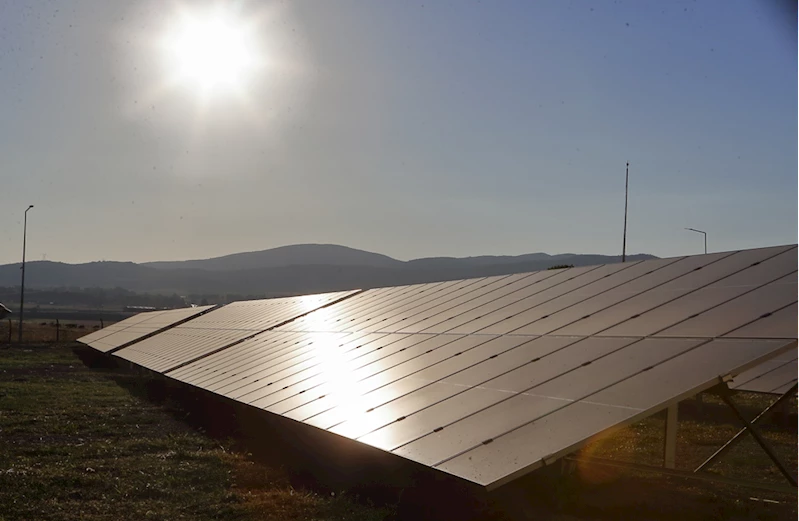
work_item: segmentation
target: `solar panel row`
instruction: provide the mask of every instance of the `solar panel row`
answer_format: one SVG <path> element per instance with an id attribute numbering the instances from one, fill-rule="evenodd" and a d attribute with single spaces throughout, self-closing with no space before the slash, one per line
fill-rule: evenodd
<path id="1" fill-rule="evenodd" d="M 639 419 L 750 369 L 766 368 L 746 380 L 751 383 L 780 368 L 761 365 L 796 346 L 796 246 L 779 247 L 395 287 L 321 296 L 314 303 L 277 300 L 231 304 L 120 350 L 116 355 L 188 384 L 384 450 L 492 489 L 581 447 L 597 435 Z"/>
<path id="2" fill-rule="evenodd" d="M 214 308 L 216 306 L 200 306 L 194 307 L 140 313 L 83 337 L 78 340 L 102 352 L 110 352 L 124 345 L 137 341 L 148 335 L 153 334 L 173 325 L 198 316 Z"/>
<path id="3" fill-rule="evenodd" d="M 158 335 L 146 339 L 120 351 L 117 356 L 159 372 L 166 372 L 236 343 L 298 317 L 338 301 L 358 292 L 356 290 L 334 293 L 295 297 L 235 302 L 219 308 L 188 322 L 169 329 Z"/>

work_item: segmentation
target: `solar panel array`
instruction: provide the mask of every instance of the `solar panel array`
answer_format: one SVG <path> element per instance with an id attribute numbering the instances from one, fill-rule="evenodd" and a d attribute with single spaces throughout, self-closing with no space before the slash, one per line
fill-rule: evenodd
<path id="1" fill-rule="evenodd" d="M 122 346 L 136 341 L 176 324 L 200 315 L 215 307 L 213 306 L 198 306 L 194 307 L 167 310 L 163 310 L 140 313 L 85 336 L 78 340 L 102 352 L 109 352 Z"/>
<path id="2" fill-rule="evenodd" d="M 195 319 L 170 329 L 158 335 L 146 339 L 118 352 L 117 356 L 159 372 L 165 372 L 188 363 L 247 338 L 352 295 L 358 291 L 341 292 L 316 295 L 235 302 L 216 309 Z"/>
<path id="3" fill-rule="evenodd" d="M 345 436 L 491 489 L 577 450 L 598 435 L 651 414 L 796 348 L 796 246 L 769 248 L 367 290 L 331 298 L 331 305 L 289 320 L 270 316 L 270 304 L 232 304 L 116 352 L 119 356 L 183 382 L 341 436 Z"/>

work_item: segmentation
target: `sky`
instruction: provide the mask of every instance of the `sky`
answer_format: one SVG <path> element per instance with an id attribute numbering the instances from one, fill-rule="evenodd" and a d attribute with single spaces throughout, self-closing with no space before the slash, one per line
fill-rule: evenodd
<path id="1" fill-rule="evenodd" d="M 691 227 L 707 231 L 709 252 L 797 243 L 797 58 L 796 13 L 775 0 L 419 1 L 227 1 L 224 8 L 240 21 L 252 67 L 211 92 L 190 78 L 164 42 L 173 42 L 181 16 L 207 12 L 210 1 L 0 1 L 0 264 L 21 260 L 24 214 L 28 205 L 27 259 L 76 263 L 100 260 L 147 261 L 203 258 L 301 243 L 339 244 L 405 259 L 434 256 L 511 255 L 533 252 L 621 254 L 626 161 L 630 163 L 627 252 L 669 256 L 702 253 L 702 236 L 684 229 Z M 203 64 L 215 50 L 206 46 Z"/>

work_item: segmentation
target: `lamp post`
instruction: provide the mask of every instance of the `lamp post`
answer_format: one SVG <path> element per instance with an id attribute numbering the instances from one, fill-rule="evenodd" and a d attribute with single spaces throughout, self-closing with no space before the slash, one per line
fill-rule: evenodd
<path id="1" fill-rule="evenodd" d="M 18 343 L 22 343 L 23 331 L 24 298 L 25 280 L 25 270 L 26 248 L 27 215 L 28 211 L 34 207 L 33 205 L 29 205 L 29 207 L 25 210 L 24 215 L 23 242 L 23 250 L 21 270 L 22 271 L 21 278 L 20 308 L 19 313 Z"/>
<path id="2" fill-rule="evenodd" d="M 628 197 L 629 171 L 629 162 L 626 163 L 625 188 L 625 196 L 624 217 L 623 240 L 622 262 L 624 263 L 626 260 L 626 245 L 627 223 Z"/>
<path id="3" fill-rule="evenodd" d="M 685 228 L 686 230 L 695 232 L 700 233 L 704 235 L 704 253 L 707 254 L 707 232 L 696 229 L 690 228 Z"/>

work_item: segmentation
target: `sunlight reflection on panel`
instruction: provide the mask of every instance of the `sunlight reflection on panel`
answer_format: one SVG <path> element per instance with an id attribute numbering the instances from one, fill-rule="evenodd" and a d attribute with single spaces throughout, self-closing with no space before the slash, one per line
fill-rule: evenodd
<path id="1" fill-rule="evenodd" d="M 359 381 L 360 379 L 354 371 L 360 366 L 348 357 L 344 355 L 349 346 L 341 344 L 340 337 L 334 334 L 317 334 L 315 342 L 322 379 L 325 383 L 319 387 L 324 390 L 325 396 L 332 401 L 336 406 L 341 408 L 346 417 L 357 417 L 365 408 L 363 402 L 364 385 Z"/>
<path id="2" fill-rule="evenodd" d="M 306 313 L 312 311 L 317 310 L 313 317 L 319 317 L 319 320 L 323 320 L 327 318 L 332 314 L 330 308 L 316 309 L 329 303 L 329 299 L 323 294 L 321 295 L 310 295 L 301 297 L 300 300 L 301 312 Z"/>

